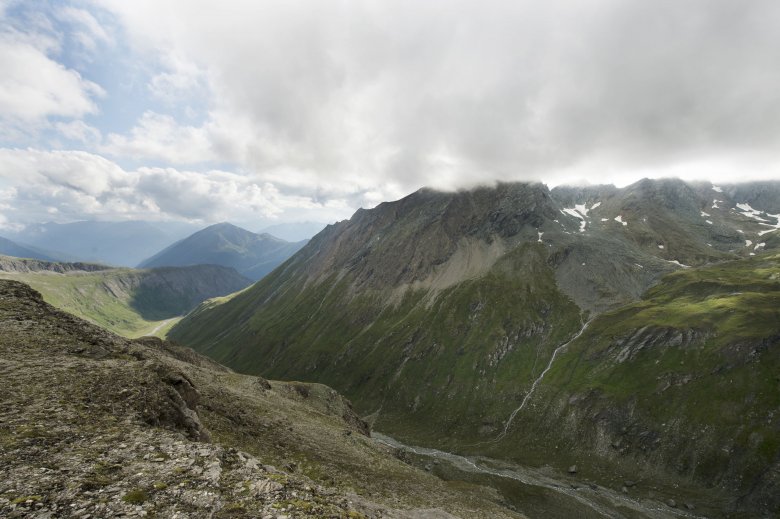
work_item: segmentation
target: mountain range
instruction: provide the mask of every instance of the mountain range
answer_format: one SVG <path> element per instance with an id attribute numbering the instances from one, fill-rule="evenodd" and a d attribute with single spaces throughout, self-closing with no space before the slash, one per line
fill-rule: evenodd
<path id="1" fill-rule="evenodd" d="M 19 244 L 6 238 L 0 237 L 0 254 L 10 256 L 43 260 L 48 261 L 57 261 L 55 257 L 56 253 L 49 253 L 36 248 Z"/>
<path id="2" fill-rule="evenodd" d="M 60 261 L 72 261 L 93 262 L 116 266 L 133 267 L 143 260 L 175 241 L 185 237 L 198 228 L 193 224 L 177 222 L 159 222 L 129 221 L 115 222 L 82 221 L 63 224 L 49 223 L 30 225 L 8 236 L 14 241 L 52 252 L 48 258 L 35 257 L 39 259 L 52 259 Z M 14 256 L 19 255 L 7 253 Z"/>
<path id="3" fill-rule="evenodd" d="M 780 511 L 780 412 L 777 346 L 780 334 L 780 236 L 780 183 L 717 185 L 669 180 L 644 180 L 624 188 L 601 186 L 548 188 L 540 184 L 511 183 L 451 193 L 423 189 L 403 199 L 358 212 L 349 220 L 328 226 L 283 265 L 251 287 L 226 301 L 205 303 L 176 325 L 168 336 L 242 372 L 277 378 L 323 382 L 344 393 L 377 429 L 410 443 L 576 473 L 648 500 L 668 490 L 705 514 L 752 517 Z M 667 507 L 674 510 L 679 501 L 669 498 Z"/>
<path id="4" fill-rule="evenodd" d="M 205 228 L 173 244 L 140 263 L 139 268 L 170 266 L 185 266 L 201 264 L 215 264 L 233 268 L 250 279 L 257 280 L 263 277 L 305 245 L 306 241 L 291 243 L 268 234 L 256 234 L 228 223 L 220 223 Z"/>

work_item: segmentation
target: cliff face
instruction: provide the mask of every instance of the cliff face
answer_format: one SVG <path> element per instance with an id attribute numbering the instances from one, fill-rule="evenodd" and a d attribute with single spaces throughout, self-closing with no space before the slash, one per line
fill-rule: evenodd
<path id="1" fill-rule="evenodd" d="M 65 273 L 68 272 L 96 272 L 110 269 L 110 267 L 98 264 L 77 262 L 71 263 L 20 258 L 11 256 L 0 256 L 0 271 L 12 273 L 47 272 Z"/>

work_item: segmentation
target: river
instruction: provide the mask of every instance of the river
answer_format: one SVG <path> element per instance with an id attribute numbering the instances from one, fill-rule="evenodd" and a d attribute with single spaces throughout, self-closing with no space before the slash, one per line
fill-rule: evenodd
<path id="1" fill-rule="evenodd" d="M 559 519 L 580 518 L 609 518 L 622 519 L 645 518 L 658 519 L 684 517 L 689 518 L 702 517 L 682 507 L 678 508 L 670 507 L 661 500 L 634 497 L 626 493 L 555 473 L 551 470 L 526 467 L 504 461 L 481 457 L 467 457 L 430 448 L 405 445 L 389 436 L 373 431 L 372 436 L 375 441 L 405 453 L 405 458 L 412 464 L 428 470 L 443 479 L 450 481 L 463 481 L 495 488 L 502 494 L 506 506 L 531 518 Z"/>

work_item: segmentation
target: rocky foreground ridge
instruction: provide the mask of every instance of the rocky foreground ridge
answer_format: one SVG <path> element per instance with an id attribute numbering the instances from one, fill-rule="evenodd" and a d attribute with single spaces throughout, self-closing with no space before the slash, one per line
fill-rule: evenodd
<path id="1" fill-rule="evenodd" d="M 369 438 L 367 425 L 352 411 L 350 403 L 328 387 L 316 384 L 271 382 L 259 377 L 239 375 L 189 350 L 152 338 L 127 340 L 51 307 L 33 290 L 20 282 L 0 280 L 0 467 L 0 517 L 260 517 L 264 518 L 309 517 L 359 518 L 366 517 L 521 517 L 502 507 L 498 495 L 481 488 L 458 484 L 457 491 L 438 479 L 398 461 L 391 449 L 379 446 Z"/>

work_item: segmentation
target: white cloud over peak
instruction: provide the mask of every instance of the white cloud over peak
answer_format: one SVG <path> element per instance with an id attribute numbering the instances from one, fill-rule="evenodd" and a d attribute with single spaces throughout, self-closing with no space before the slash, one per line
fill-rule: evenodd
<path id="1" fill-rule="evenodd" d="M 228 134 L 213 153 L 246 169 L 261 172 L 285 167 L 317 173 L 310 182 L 347 182 L 357 177 L 377 184 L 388 180 L 408 190 L 427 184 L 456 186 L 491 179 L 554 179 L 584 163 L 605 159 L 609 168 L 627 171 L 651 168 L 660 170 L 726 150 L 749 154 L 777 146 L 780 133 L 780 93 L 766 86 L 780 84 L 780 73 L 775 65 L 780 59 L 780 3 L 766 0 L 738 4 L 724 0 L 646 2 L 618 0 L 585 3 L 571 0 L 505 2 L 497 0 L 326 2 L 316 0 L 212 3 L 172 0 L 161 9 L 157 1 L 103 0 L 125 25 L 141 52 L 177 56 L 204 73 L 209 87 L 210 125 L 222 128 L 241 125 L 242 135 Z"/>
<path id="2" fill-rule="evenodd" d="M 312 0 L 234 0 L 217 3 L 200 0 L 105 0 L 4 3 L 0 0 L 0 14 L 8 24 L 0 35 L 0 136 L 3 164 L 18 170 L 0 170 L 0 190 L 12 177 L 19 201 L 13 205 L 17 220 L 31 220 L 52 211 L 61 219 L 89 216 L 234 220 L 293 215 L 297 209 L 329 219 L 346 216 L 353 209 L 398 197 L 425 185 L 448 189 L 501 180 L 541 180 L 553 185 L 572 179 L 623 184 L 644 176 L 676 175 L 720 181 L 780 177 L 780 3 L 774 0 L 661 0 L 537 1 L 471 0 L 371 0 L 347 2 Z M 83 151 L 56 151 L 64 142 Z M 29 172 L 29 187 L 16 171 Z"/>

